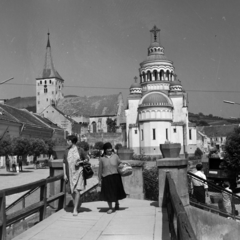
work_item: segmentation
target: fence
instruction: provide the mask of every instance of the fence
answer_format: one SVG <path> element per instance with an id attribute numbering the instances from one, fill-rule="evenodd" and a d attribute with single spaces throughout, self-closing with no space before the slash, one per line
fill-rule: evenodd
<path id="1" fill-rule="evenodd" d="M 34 213 L 39 212 L 39 222 L 45 219 L 47 215 L 46 214 L 48 204 L 58 199 L 58 206 L 57 210 L 62 209 L 65 205 L 65 186 L 63 176 L 63 174 L 57 176 L 41 180 L 35 182 L 20 186 L 12 188 L 4 189 L 0 191 L 0 240 L 6 240 L 6 228 L 12 224 L 26 218 Z M 30 190 L 37 189 L 35 188 L 40 188 L 40 192 L 39 201 L 38 201 L 27 206 L 22 205 L 21 209 L 11 213 L 7 214 L 6 211 L 6 196 L 23 192 Z M 52 196 L 47 197 L 48 184 L 55 183 L 53 182 L 60 181 L 60 191 Z"/>

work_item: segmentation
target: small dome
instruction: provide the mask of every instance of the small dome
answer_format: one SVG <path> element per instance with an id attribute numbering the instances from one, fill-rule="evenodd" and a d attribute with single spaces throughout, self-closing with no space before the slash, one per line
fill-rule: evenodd
<path id="1" fill-rule="evenodd" d="M 150 46 L 151 47 L 160 47 L 160 44 L 157 42 L 152 42 Z"/>
<path id="2" fill-rule="evenodd" d="M 135 83 L 137 82 L 133 83 L 130 87 L 131 88 L 141 88 L 141 87 L 140 83 Z"/>
<path id="3" fill-rule="evenodd" d="M 170 85 L 171 86 L 182 86 L 181 82 L 179 80 L 175 80 L 171 82 Z"/>
<path id="4" fill-rule="evenodd" d="M 151 93 L 146 96 L 145 97 L 142 101 L 142 106 L 150 106 L 154 105 L 161 106 L 172 106 L 172 104 L 168 98 L 168 97 L 161 93 L 155 92 L 153 92 Z"/>

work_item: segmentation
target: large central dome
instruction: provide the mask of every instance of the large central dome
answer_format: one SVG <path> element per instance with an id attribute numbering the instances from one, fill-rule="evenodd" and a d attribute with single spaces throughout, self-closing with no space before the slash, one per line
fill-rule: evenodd
<path id="1" fill-rule="evenodd" d="M 164 93 L 160 92 L 151 92 L 147 94 L 143 97 L 143 98 L 140 104 L 142 107 L 145 106 L 166 106 L 171 107 L 173 106 L 171 101 Z"/>

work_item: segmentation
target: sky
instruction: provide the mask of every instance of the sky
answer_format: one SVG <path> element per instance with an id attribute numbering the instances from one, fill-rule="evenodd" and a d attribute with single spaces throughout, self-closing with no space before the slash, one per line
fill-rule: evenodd
<path id="1" fill-rule="evenodd" d="M 12 81 L 0 86 L 0 99 L 31 96 L 35 95 L 35 78 L 40 77 L 43 69 L 47 40 L 47 33 L 50 32 L 50 40 L 53 60 L 55 68 L 65 81 L 64 95 L 72 94 L 82 96 L 107 95 L 122 92 L 125 102 L 129 93 L 129 87 L 134 81 L 135 76 L 139 77 L 139 64 L 147 58 L 147 50 L 150 44 L 150 31 L 154 25 L 161 29 L 160 36 L 160 41 L 165 50 L 166 57 L 174 63 L 175 71 L 189 97 L 189 112 L 196 113 L 211 114 L 222 117 L 240 117 L 240 106 L 223 103 L 223 99 L 240 103 L 240 81 L 239 77 L 240 61 L 240 0 L 180 0 L 74 0 L 0 0 L 0 81 L 13 77 Z"/>

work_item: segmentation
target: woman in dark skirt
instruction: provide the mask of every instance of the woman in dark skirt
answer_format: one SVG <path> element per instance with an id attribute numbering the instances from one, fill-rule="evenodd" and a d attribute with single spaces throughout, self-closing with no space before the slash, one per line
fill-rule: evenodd
<path id="1" fill-rule="evenodd" d="M 123 186 L 121 177 L 117 170 L 118 166 L 121 162 L 118 156 L 119 155 L 114 154 L 113 151 L 111 143 L 108 142 L 103 145 L 103 148 L 104 152 L 102 157 L 100 157 L 99 162 L 99 170 L 98 175 L 99 179 L 99 183 L 101 186 L 101 190 L 100 199 L 107 202 L 109 207 L 109 209 L 107 213 L 109 214 L 113 212 L 112 203 L 113 202 L 115 202 L 115 210 L 119 210 L 119 204 L 118 200 L 120 200 L 126 198 L 126 195 Z"/>

